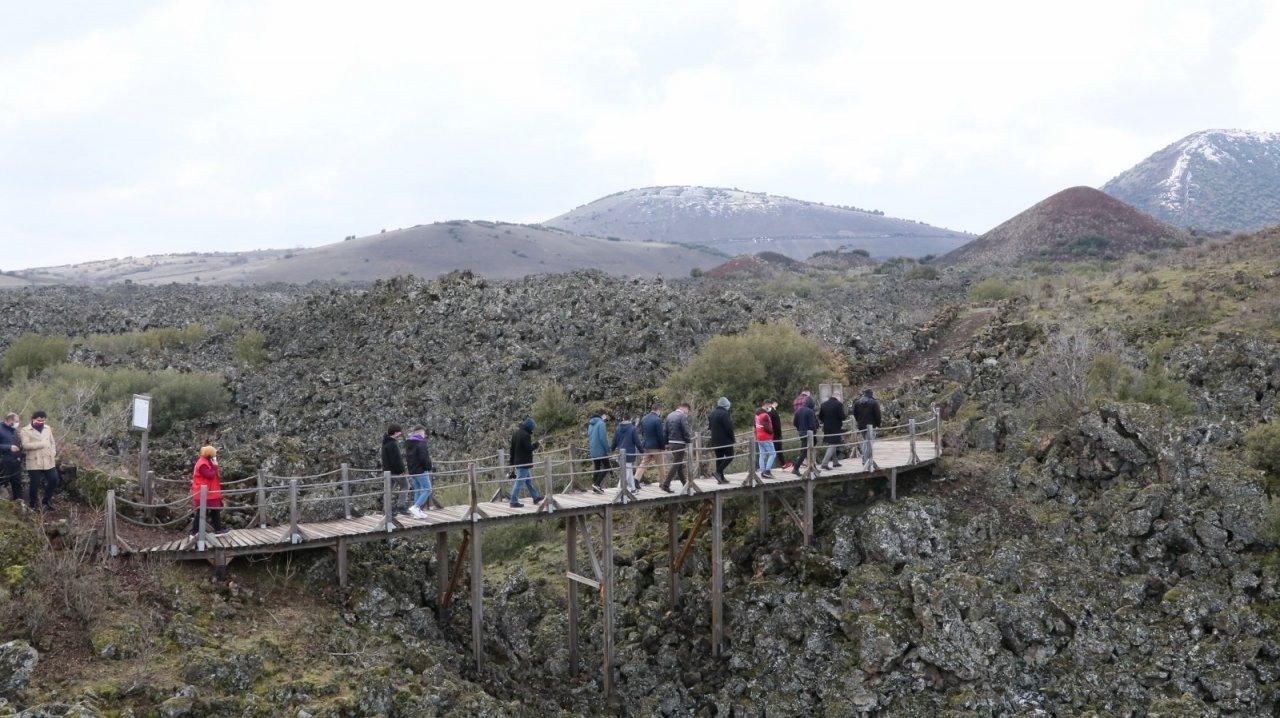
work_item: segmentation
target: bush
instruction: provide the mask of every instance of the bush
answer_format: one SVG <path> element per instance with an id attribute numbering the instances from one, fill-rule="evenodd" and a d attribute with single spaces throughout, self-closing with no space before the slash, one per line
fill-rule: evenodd
<path id="1" fill-rule="evenodd" d="M 969 300 L 973 302 L 990 302 L 1011 298 L 1019 293 L 1015 287 L 1005 280 L 994 277 L 990 277 L 979 282 L 969 289 Z"/>
<path id="2" fill-rule="evenodd" d="M 905 279 L 918 279 L 933 280 L 939 278 L 939 273 L 936 267 L 919 264 L 914 264 L 908 268 L 904 275 Z"/>
<path id="3" fill-rule="evenodd" d="M 560 385 L 554 384 L 545 389 L 534 403 L 531 412 L 536 423 L 546 432 L 551 432 L 577 424 L 579 420 L 577 410 Z"/>
<path id="4" fill-rule="evenodd" d="M 1244 443 L 1252 466 L 1280 478 L 1280 423 L 1257 424 L 1244 435 Z"/>
<path id="5" fill-rule="evenodd" d="M 19 375 L 32 376 L 39 375 L 46 368 L 66 361 L 71 345 L 70 340 L 64 337 L 44 336 L 28 333 L 17 337 L 4 352 L 3 358 L 0 362 L 0 373 L 7 380 Z"/>
<path id="6" fill-rule="evenodd" d="M 133 351 L 146 350 L 157 352 L 176 347 L 189 347 L 205 339 L 207 332 L 201 324 L 191 323 L 181 328 L 154 328 L 141 331 L 118 334 L 99 334 L 91 336 L 86 340 L 88 346 L 104 354 L 113 355 L 124 355 Z"/>
<path id="7" fill-rule="evenodd" d="M 151 390 L 152 402 L 152 430 L 157 433 L 165 433 L 175 422 L 202 417 L 207 414 L 225 411 L 230 407 L 230 395 L 219 376 L 201 373 L 181 373 L 170 371 L 153 373 L 155 385 Z"/>
<path id="8" fill-rule="evenodd" d="M 254 329 L 246 332 L 234 343 L 232 350 L 233 357 L 252 366 L 259 365 L 266 362 L 267 356 L 265 345 L 265 336 L 261 331 Z"/>
<path id="9" fill-rule="evenodd" d="M 1127 365 L 1119 356 L 1109 353 L 1100 354 L 1094 358 L 1089 374 L 1092 394 L 1102 398 L 1112 398 L 1125 402 L 1135 402 L 1168 409 L 1178 415 L 1187 415 L 1195 408 L 1188 385 L 1170 376 L 1166 369 L 1163 356 L 1171 348 L 1171 340 L 1165 339 L 1158 342 L 1148 350 L 1146 368 L 1140 372 Z"/>
<path id="10" fill-rule="evenodd" d="M 697 401 L 699 406 L 711 407 L 719 396 L 728 397 L 733 404 L 735 417 L 744 422 L 757 401 L 771 397 L 783 400 L 806 388 L 816 388 L 817 384 L 838 375 L 839 368 L 823 345 L 815 339 L 803 335 L 793 323 L 755 324 L 739 335 L 713 337 L 701 347 L 695 357 L 669 377 L 661 389 L 661 394 L 671 405 L 686 400 Z"/>

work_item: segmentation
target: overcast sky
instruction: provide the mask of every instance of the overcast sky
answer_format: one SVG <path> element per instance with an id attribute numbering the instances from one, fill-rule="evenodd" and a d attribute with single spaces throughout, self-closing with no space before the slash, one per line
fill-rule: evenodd
<path id="1" fill-rule="evenodd" d="M 1280 4 L 1259 0 L 1069 2 L 914 2 L 703 0 L 486 2 L 271 0 L 0 0 L 0 269 L 7 270 L 134 255 L 311 246 L 450 218 L 539 222 L 618 190 L 669 184 L 723 186 L 869 209 L 979 234 L 1063 187 L 1100 184 L 1185 135 L 1210 127 L 1280 131 Z"/>

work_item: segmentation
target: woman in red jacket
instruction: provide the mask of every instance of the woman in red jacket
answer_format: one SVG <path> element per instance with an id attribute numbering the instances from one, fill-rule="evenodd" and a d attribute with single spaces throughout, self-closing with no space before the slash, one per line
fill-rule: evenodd
<path id="1" fill-rule="evenodd" d="M 200 457 L 196 462 L 192 477 L 192 490 L 194 511 L 190 532 L 191 537 L 197 535 L 199 529 L 200 499 L 201 489 L 206 488 L 206 506 L 215 534 L 222 535 L 230 531 L 221 521 L 222 493 L 219 470 L 216 459 L 216 449 L 212 446 L 203 446 L 200 451 Z"/>

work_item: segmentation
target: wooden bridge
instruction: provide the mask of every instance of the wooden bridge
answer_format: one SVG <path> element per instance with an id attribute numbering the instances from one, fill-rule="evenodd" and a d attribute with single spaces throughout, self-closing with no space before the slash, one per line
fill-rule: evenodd
<path id="1" fill-rule="evenodd" d="M 755 499 L 759 531 L 767 534 L 771 501 L 779 505 L 800 530 L 806 546 L 813 541 L 814 490 L 820 485 L 878 478 L 887 478 L 890 499 L 895 499 L 898 473 L 934 466 L 941 453 L 941 421 L 936 408 L 928 417 L 901 425 L 846 434 L 844 465 L 819 472 L 816 461 L 827 445 L 793 438 L 783 448 L 786 455 L 808 454 L 800 474 L 777 468 L 766 478 L 757 471 L 755 442 L 742 435 L 733 446 L 738 472 L 726 473 L 727 483 L 719 483 L 709 469 L 712 453 L 699 436 L 686 455 L 686 476 L 694 477 L 672 493 L 663 492 L 656 483 L 631 491 L 623 483 L 599 493 L 588 490 L 590 475 L 570 448 L 539 455 L 541 502 L 512 508 L 506 488 L 512 484 L 501 452 L 495 462 L 435 462 L 432 497 L 422 519 L 393 513 L 394 490 L 390 473 L 354 470 L 344 464 L 340 470 L 312 477 L 270 477 L 259 471 L 256 487 L 236 488 L 254 478 L 224 483 L 224 511 L 255 511 L 255 525 L 215 536 L 201 520 L 199 532 L 148 546 L 133 546 L 120 535 L 119 521 L 155 526 L 189 523 L 192 501 L 187 480 L 168 482 L 187 486 L 180 498 L 165 504 L 156 501 L 154 478 L 142 485 L 143 502 L 129 501 L 108 492 L 103 534 L 111 555 L 141 554 L 177 560 L 210 560 L 220 573 L 233 557 L 324 548 L 336 551 L 339 585 L 348 584 L 348 549 L 352 544 L 394 539 L 436 538 L 437 610 L 444 612 L 461 583 L 463 559 L 468 554 L 473 653 L 479 669 L 482 665 L 482 530 L 510 522 L 553 519 L 565 521 L 570 668 L 578 673 L 579 586 L 599 590 L 602 602 L 604 685 L 606 695 L 613 695 L 614 572 L 613 567 L 613 520 L 618 511 L 666 507 L 670 556 L 669 589 L 672 605 L 679 599 L 678 574 L 704 526 L 711 534 L 712 652 L 719 656 L 723 641 L 723 509 L 726 499 Z M 697 506 L 698 514 L 683 546 L 678 519 L 682 508 Z M 450 564 L 449 532 L 461 532 L 457 563 Z M 578 552 L 581 544 L 589 561 L 590 577 L 581 572 Z M 381 511 L 361 514 L 359 506 L 380 499 Z M 181 515 L 165 524 L 156 523 L 156 513 L 176 512 Z M 596 540 L 587 522 L 600 519 Z M 456 503 L 441 503 L 440 496 L 466 498 Z M 670 463 L 658 467 L 663 478 Z"/>

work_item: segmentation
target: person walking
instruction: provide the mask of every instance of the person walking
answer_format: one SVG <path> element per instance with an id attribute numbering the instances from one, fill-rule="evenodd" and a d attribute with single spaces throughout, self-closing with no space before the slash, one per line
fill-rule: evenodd
<path id="1" fill-rule="evenodd" d="M 427 517 L 422 508 L 429 501 L 432 491 L 432 483 L 430 473 L 434 469 L 428 448 L 425 442 L 425 427 L 417 426 L 412 431 L 406 442 L 406 454 L 407 470 L 411 477 L 412 487 L 414 491 L 414 501 L 408 510 L 410 515 L 416 518 L 422 519 Z"/>
<path id="2" fill-rule="evenodd" d="M 19 415 L 15 413 L 8 413 L 0 425 L 0 484 L 7 484 L 10 488 L 12 501 L 22 501 L 22 451 L 18 428 L 19 422 Z"/>
<path id="3" fill-rule="evenodd" d="M 793 414 L 799 411 L 800 409 L 811 396 L 811 390 L 807 389 L 803 389 L 795 398 L 793 401 Z"/>
<path id="4" fill-rule="evenodd" d="M 510 443 L 509 462 L 515 473 L 515 482 L 511 491 L 510 506 L 515 507 L 524 506 L 519 500 L 522 487 L 527 490 L 532 501 L 535 505 L 544 499 L 537 491 L 532 480 L 533 453 L 540 447 L 540 443 L 532 440 L 532 434 L 536 427 L 533 417 L 526 417 L 512 435 Z"/>
<path id="5" fill-rule="evenodd" d="M 807 396 L 802 404 L 795 414 L 793 423 L 800 437 L 799 452 L 791 470 L 793 474 L 800 475 L 802 467 L 809 454 L 809 449 L 812 445 L 813 435 L 817 430 L 818 426 L 817 416 L 814 410 L 814 402 L 812 396 Z"/>
<path id="6" fill-rule="evenodd" d="M 710 413 L 708 417 L 708 426 L 710 433 L 710 440 L 716 460 L 715 465 L 715 475 L 717 483 L 722 484 L 729 483 L 724 473 L 734 458 L 734 446 L 735 440 L 733 423 L 729 413 L 731 404 L 728 398 L 722 396 L 717 401 L 717 405 Z"/>
<path id="7" fill-rule="evenodd" d="M 692 438 L 688 422 L 688 415 L 690 408 L 689 403 L 682 403 L 667 416 L 665 421 L 666 443 L 672 454 L 672 465 L 665 479 L 659 487 L 664 491 L 672 494 L 671 482 L 676 478 L 680 480 L 683 486 L 687 484 L 686 471 L 686 449 Z"/>
<path id="8" fill-rule="evenodd" d="M 200 509 L 202 488 L 205 493 L 205 506 L 209 521 L 213 528 L 215 535 L 223 535 L 231 531 L 221 521 L 221 510 L 223 506 L 222 488 L 220 481 L 220 470 L 216 459 L 217 449 L 210 444 L 201 448 L 193 470 L 191 487 L 193 507 L 193 514 L 189 535 L 194 537 L 200 533 Z"/>
<path id="9" fill-rule="evenodd" d="M 623 480 L 630 491 L 634 492 L 639 489 L 633 475 L 633 469 L 639 449 L 638 439 L 635 425 L 633 421 L 628 419 L 623 419 L 617 424 L 610 448 L 610 452 L 624 451 L 624 471 Z"/>
<path id="10" fill-rule="evenodd" d="M 825 441 L 827 448 L 820 466 L 821 470 L 829 470 L 832 466 L 837 467 L 841 466 L 838 460 L 837 450 L 843 442 L 844 434 L 843 426 L 847 417 L 843 402 L 840 398 L 833 393 L 820 406 L 818 412 L 818 418 L 821 423 Z"/>
<path id="11" fill-rule="evenodd" d="M 754 437 L 756 444 L 758 456 L 758 468 L 761 477 L 772 478 L 771 469 L 776 456 L 773 442 L 774 438 L 773 429 L 767 406 L 766 400 L 755 410 L 754 429 Z"/>
<path id="12" fill-rule="evenodd" d="M 666 450 L 666 434 L 661 413 L 662 405 L 656 403 L 651 406 L 650 411 L 640 420 L 639 431 L 642 441 L 641 446 L 643 453 L 635 471 L 635 480 L 637 484 L 653 483 L 643 479 L 647 466 L 656 465 L 660 478 L 662 473 L 662 457 Z"/>
<path id="13" fill-rule="evenodd" d="M 871 388 L 866 388 L 854 403 L 852 408 L 854 420 L 861 435 L 861 451 L 864 467 L 867 463 L 871 452 L 871 441 L 869 427 L 881 427 L 882 419 L 880 404 L 875 398 Z"/>
<path id="14" fill-rule="evenodd" d="M 41 506 L 45 509 L 53 509 L 52 498 L 57 487 L 59 478 L 56 466 L 56 442 L 52 428 L 46 424 L 47 415 L 45 411 L 39 410 L 32 413 L 30 424 L 19 431 L 19 440 L 24 454 L 29 483 L 28 492 L 28 507 L 35 511 L 41 488 L 43 484 L 43 499 Z"/>
<path id="15" fill-rule="evenodd" d="M 381 467 L 384 472 L 390 472 L 393 496 L 392 515 L 405 514 L 405 494 L 407 490 L 406 467 L 399 441 L 403 436 L 403 431 L 400 425 L 393 423 L 388 425 L 382 440 L 381 451 Z"/>
<path id="16" fill-rule="evenodd" d="M 587 430 L 589 454 L 592 460 L 593 469 L 591 490 L 596 493 L 603 493 L 603 482 L 609 471 L 610 453 L 606 424 L 609 418 L 606 412 L 602 410 L 594 413 L 589 421 Z"/>
<path id="17" fill-rule="evenodd" d="M 778 403 L 777 398 L 770 398 L 766 404 L 773 430 L 773 434 L 774 438 L 773 443 L 778 465 L 780 469 L 786 470 L 791 468 L 791 464 L 786 461 L 783 449 L 783 427 L 779 413 L 777 409 Z"/>

